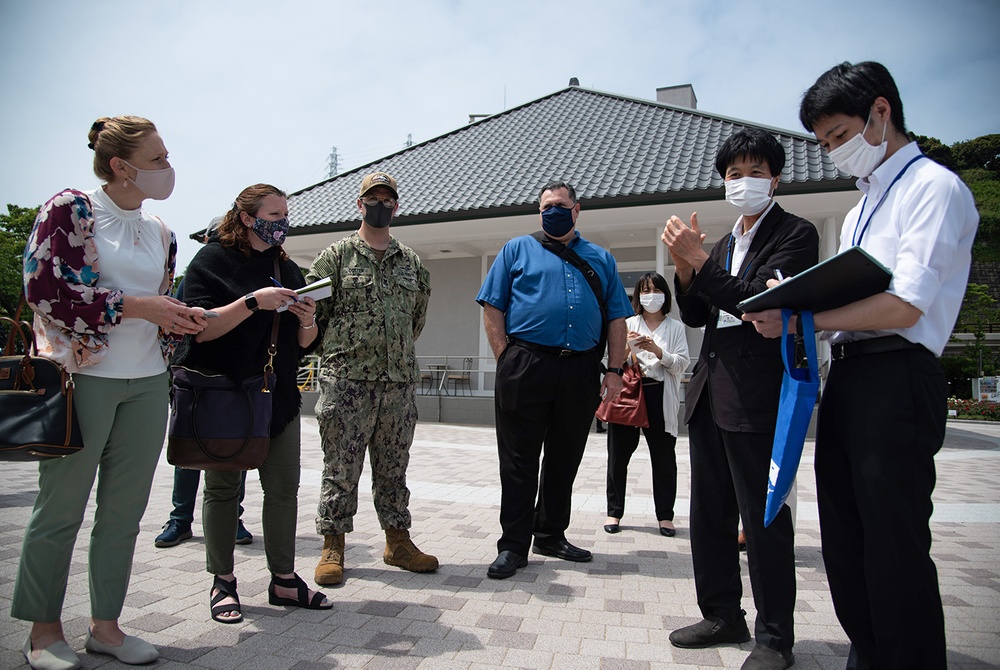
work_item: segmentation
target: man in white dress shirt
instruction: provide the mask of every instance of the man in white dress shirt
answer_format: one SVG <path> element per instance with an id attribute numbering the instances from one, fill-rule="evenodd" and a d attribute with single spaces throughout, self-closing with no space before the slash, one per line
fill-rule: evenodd
<path id="1" fill-rule="evenodd" d="M 946 668 L 946 648 L 943 613 L 935 565 L 930 556 L 931 495 L 935 484 L 934 456 L 942 445 L 946 419 L 946 382 L 939 359 L 955 323 L 967 283 L 978 216 L 973 197 L 959 177 L 927 158 L 907 136 L 899 92 L 888 70 L 877 62 L 843 63 L 823 74 L 803 97 L 799 116 L 841 170 L 856 176 L 864 197 L 844 220 L 840 249 L 860 246 L 894 272 L 889 288 L 883 293 L 815 315 L 815 325 L 832 344 L 832 364 L 819 411 L 815 464 L 824 560 L 837 615 L 852 643 L 847 668 Z M 766 337 L 781 335 L 781 313 L 774 311 L 745 315 Z"/>

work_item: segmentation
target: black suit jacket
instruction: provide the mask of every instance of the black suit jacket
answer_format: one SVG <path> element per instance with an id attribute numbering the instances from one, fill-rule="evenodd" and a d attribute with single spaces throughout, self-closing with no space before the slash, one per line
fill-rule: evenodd
<path id="1" fill-rule="evenodd" d="M 694 328 L 706 327 L 701 352 L 685 394 L 685 423 L 689 422 L 697 403 L 707 399 L 711 404 L 712 415 L 718 427 L 731 432 L 772 432 L 775 427 L 783 369 L 779 339 L 767 339 L 761 336 L 749 322 L 733 327 L 717 329 L 719 308 L 740 318 L 742 312 L 735 306 L 740 302 L 767 289 L 766 280 L 774 278 L 776 268 L 786 276 L 796 275 L 817 263 L 819 238 L 816 229 L 810 222 L 786 212 L 776 203 L 760 224 L 737 276 L 733 277 L 726 269 L 730 235 L 721 238 L 686 293 L 682 292 L 675 277 L 676 300 L 684 323 Z"/>

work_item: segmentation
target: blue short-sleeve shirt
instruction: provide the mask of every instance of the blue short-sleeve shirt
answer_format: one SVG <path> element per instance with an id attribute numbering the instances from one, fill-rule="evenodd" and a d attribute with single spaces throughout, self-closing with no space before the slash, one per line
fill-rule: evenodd
<path id="1" fill-rule="evenodd" d="M 584 351 L 596 347 L 600 339 L 601 313 L 596 297 L 580 271 L 545 248 L 531 236 L 521 236 L 506 243 L 490 269 L 476 299 L 481 304 L 488 303 L 505 313 L 506 331 L 509 336 L 542 345 Z M 600 278 L 607 305 L 609 321 L 632 316 L 634 311 L 618 275 L 616 260 L 605 250 L 585 240 L 578 234 L 567 244 L 593 268 Z"/>

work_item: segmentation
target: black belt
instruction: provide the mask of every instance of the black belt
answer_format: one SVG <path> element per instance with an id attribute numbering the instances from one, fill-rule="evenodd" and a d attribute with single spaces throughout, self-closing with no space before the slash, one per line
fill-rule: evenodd
<path id="1" fill-rule="evenodd" d="M 922 345 L 913 343 L 898 335 L 880 337 L 862 340 L 841 342 L 833 344 L 831 348 L 831 355 L 833 360 L 839 360 L 852 357 L 885 353 L 894 351 L 924 349 Z"/>
<path id="2" fill-rule="evenodd" d="M 518 345 L 528 349 L 550 354 L 555 355 L 561 358 L 573 357 L 593 353 L 597 350 L 597 347 L 587 350 L 581 351 L 566 349 L 533 343 L 516 338 L 512 337 L 508 338 L 508 343 Z"/>

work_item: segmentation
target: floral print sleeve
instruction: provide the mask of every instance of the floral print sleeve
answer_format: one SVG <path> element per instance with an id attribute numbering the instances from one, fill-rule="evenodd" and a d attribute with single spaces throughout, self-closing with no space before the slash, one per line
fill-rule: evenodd
<path id="1" fill-rule="evenodd" d="M 35 324 L 40 349 L 65 365 L 71 371 L 99 362 L 107 351 L 108 333 L 121 319 L 123 300 L 122 292 L 98 287 L 99 267 L 94 236 L 95 221 L 90 200 L 83 192 L 67 189 L 50 199 L 39 211 L 24 252 L 24 285 L 27 301 L 36 314 Z"/>

